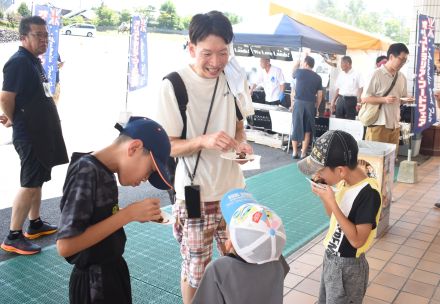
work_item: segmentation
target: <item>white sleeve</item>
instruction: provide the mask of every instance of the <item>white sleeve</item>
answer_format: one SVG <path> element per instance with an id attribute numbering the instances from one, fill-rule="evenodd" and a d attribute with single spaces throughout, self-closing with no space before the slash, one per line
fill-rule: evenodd
<path id="1" fill-rule="evenodd" d="M 279 78 L 279 82 L 280 84 L 284 84 L 285 83 L 285 79 L 283 73 L 281 69 L 279 69 L 279 76 L 278 76 Z"/>
<path id="2" fill-rule="evenodd" d="M 362 76 L 359 72 L 358 75 L 358 86 L 359 88 L 363 88 L 365 84 L 364 85 L 364 81 Z"/>
<path id="3" fill-rule="evenodd" d="M 165 130 L 170 137 L 180 137 L 183 129 L 183 121 L 180 112 L 177 100 L 175 95 L 173 86 L 169 80 L 166 79 L 162 81 L 159 93 L 155 116 L 152 118 L 162 125 Z"/>

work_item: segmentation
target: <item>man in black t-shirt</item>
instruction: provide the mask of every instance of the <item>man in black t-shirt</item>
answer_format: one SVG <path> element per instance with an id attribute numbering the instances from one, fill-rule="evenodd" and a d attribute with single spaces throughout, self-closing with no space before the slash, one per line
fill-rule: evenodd
<path id="1" fill-rule="evenodd" d="M 31 243 L 26 239 L 33 239 L 56 232 L 57 227 L 41 220 L 40 215 L 41 196 L 43 183 L 51 179 L 51 167 L 68 162 L 67 152 L 62 135 L 61 127 L 57 111 L 51 95 L 48 81 L 38 56 L 45 53 L 48 45 L 48 34 L 45 21 L 37 16 L 22 18 L 20 23 L 19 32 L 22 45 L 16 53 L 6 63 L 3 70 L 4 78 L 0 100 L 0 107 L 4 114 L 0 115 L 0 121 L 4 126 L 13 128 L 13 144 L 20 158 L 21 164 L 20 182 L 21 187 L 13 203 L 10 227 L 10 232 L 1 245 L 2 250 L 26 255 L 38 253 L 42 250 L 38 245 Z M 22 228 L 27 215 L 31 223 L 23 235 Z"/>
<path id="2" fill-rule="evenodd" d="M 293 70 L 293 79 L 296 81 L 294 99 L 291 107 L 293 108 L 292 119 L 293 128 L 292 129 L 292 147 L 293 153 L 292 157 L 295 159 L 306 157 L 307 150 L 314 132 L 315 124 L 315 114 L 317 117 L 317 111 L 322 100 L 322 80 L 320 76 L 313 71 L 314 63 L 314 59 L 310 56 L 306 56 L 299 69 L 300 61 L 297 62 Z M 301 155 L 300 157 L 297 150 L 298 142 L 302 142 Z"/>

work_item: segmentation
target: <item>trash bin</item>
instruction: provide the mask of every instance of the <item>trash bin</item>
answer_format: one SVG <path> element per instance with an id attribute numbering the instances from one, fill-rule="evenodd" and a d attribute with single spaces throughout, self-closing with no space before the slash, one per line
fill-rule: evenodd
<path id="1" fill-rule="evenodd" d="M 364 168 L 368 176 L 377 178 L 382 198 L 382 209 L 377 230 L 377 237 L 381 236 L 384 232 L 389 224 L 390 209 L 392 198 L 392 190 L 394 179 L 395 149 L 396 145 L 386 143 L 362 140 L 358 142 L 359 149 L 358 164 Z"/>

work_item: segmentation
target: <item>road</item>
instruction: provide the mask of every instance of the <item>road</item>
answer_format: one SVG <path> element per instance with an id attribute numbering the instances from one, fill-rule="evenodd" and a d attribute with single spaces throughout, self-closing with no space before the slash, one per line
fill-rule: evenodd
<path id="1" fill-rule="evenodd" d="M 75 151 L 93 151 L 109 143 L 119 134 L 113 127 L 121 112 L 125 110 L 126 98 L 126 84 L 128 41 L 128 35 L 100 33 L 94 38 L 61 35 L 59 51 L 62 59 L 65 63 L 60 73 L 61 93 L 59 105 L 59 110 L 64 136 L 69 154 Z M 149 116 L 154 110 L 152 106 L 152 100 L 158 97 L 158 85 L 165 74 L 181 67 L 190 58 L 183 48 L 184 37 L 176 35 L 148 34 L 149 79 L 147 88 L 133 92 L 128 95 L 127 110 L 137 115 Z M 10 207 L 15 194 L 19 186 L 19 159 L 12 145 L 7 143 L 11 138 L 11 130 L 0 126 L 0 158 L 1 162 L 0 181 L 0 209 Z M 43 199 L 61 196 L 67 164 L 53 168 L 52 180 L 43 186 Z M 0 66 L 2 67 L 7 60 L 17 49 L 20 43 L 1 44 L 0 51 Z M 1 73 L 0 79 L 1 83 L 4 77 Z"/>

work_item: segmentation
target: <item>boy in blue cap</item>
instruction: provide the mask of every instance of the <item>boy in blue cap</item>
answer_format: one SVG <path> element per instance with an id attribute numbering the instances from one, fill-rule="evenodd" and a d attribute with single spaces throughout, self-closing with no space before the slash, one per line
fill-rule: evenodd
<path id="1" fill-rule="evenodd" d="M 113 143 L 99 151 L 87 154 L 73 153 L 63 189 L 63 196 L 61 200 L 61 216 L 57 240 L 57 248 L 60 255 L 66 258 L 68 262 L 75 265 L 70 278 L 69 291 L 70 303 L 86 304 L 91 303 L 132 303 L 130 278 L 128 268 L 123 256 L 126 238 L 123 226 L 133 221 L 143 222 L 160 220 L 161 216 L 159 199 L 146 199 L 131 204 L 123 209 L 119 210 L 117 181 L 113 173 L 117 173 L 119 184 L 136 186 L 147 179 L 154 187 L 165 190 L 171 188 L 166 166 L 170 153 L 170 142 L 164 129 L 154 121 L 144 117 L 131 117 L 125 128 L 118 124 L 114 126 L 120 131 L 120 135 Z"/>
<path id="2" fill-rule="evenodd" d="M 227 254 L 208 264 L 200 284 L 193 299 L 193 304 L 200 304 L 204 303 L 217 304 L 249 303 L 258 304 L 283 304 L 283 285 L 284 279 L 289 270 L 289 266 L 281 255 L 286 241 L 285 231 L 281 218 L 274 212 L 268 208 L 257 203 L 250 193 L 242 189 L 234 189 L 225 194 L 221 201 L 221 208 L 222 214 L 227 224 L 228 238 L 225 244 L 227 250 Z"/>

